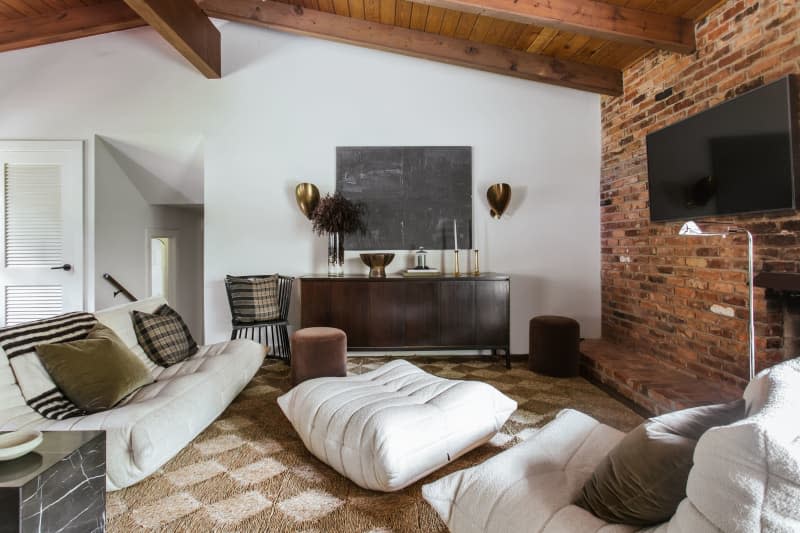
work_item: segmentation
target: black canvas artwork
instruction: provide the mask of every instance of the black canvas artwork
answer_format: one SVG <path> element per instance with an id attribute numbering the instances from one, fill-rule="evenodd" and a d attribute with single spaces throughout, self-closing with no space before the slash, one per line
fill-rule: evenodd
<path id="1" fill-rule="evenodd" d="M 459 249 L 471 249 L 472 197 L 472 147 L 337 147 L 336 190 L 350 200 L 363 202 L 366 207 L 367 234 L 348 235 L 345 242 L 347 250 L 413 250 L 422 246 L 430 250 L 453 249 L 453 220 L 457 221 Z"/>

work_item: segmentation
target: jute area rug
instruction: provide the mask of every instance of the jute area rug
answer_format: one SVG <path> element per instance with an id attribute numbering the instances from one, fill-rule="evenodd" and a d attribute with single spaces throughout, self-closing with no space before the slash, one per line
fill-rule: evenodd
<path id="1" fill-rule="evenodd" d="M 289 389 L 288 366 L 278 361 L 267 361 L 258 374 L 221 417 L 154 475 L 132 487 L 108 495 L 108 525 L 111 532 L 151 530 L 165 531 L 322 532 L 429 532 L 447 531 L 443 523 L 421 496 L 421 485 L 460 469 L 476 465 L 527 438 L 554 417 L 559 410 L 569 407 L 580 410 L 611 426 L 628 432 L 641 421 L 639 416 L 582 378 L 558 379 L 537 376 L 520 363 L 508 371 L 502 363 L 483 359 L 410 357 L 410 361 L 429 372 L 447 378 L 486 381 L 517 401 L 519 408 L 493 440 L 402 491 L 387 494 L 363 490 L 310 455 L 278 407 L 275 398 Z M 386 363 L 385 358 L 350 358 L 349 372 L 360 374 Z"/>

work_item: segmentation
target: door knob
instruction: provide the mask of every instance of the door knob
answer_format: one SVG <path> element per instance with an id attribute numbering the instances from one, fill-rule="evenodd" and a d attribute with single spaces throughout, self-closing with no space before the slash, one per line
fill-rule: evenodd
<path id="1" fill-rule="evenodd" d="M 51 267 L 51 270 L 61 270 L 68 271 L 72 270 L 72 265 L 68 264 L 64 264 L 64 265 L 53 267 Z"/>

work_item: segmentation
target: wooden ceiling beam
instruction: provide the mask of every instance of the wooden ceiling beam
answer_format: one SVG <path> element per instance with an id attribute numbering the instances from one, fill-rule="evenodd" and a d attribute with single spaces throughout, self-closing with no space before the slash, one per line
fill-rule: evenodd
<path id="1" fill-rule="evenodd" d="M 13 50 L 95 35 L 142 26 L 147 24 L 121 0 L 113 0 L 99 4 L 62 9 L 51 14 L 30 16 L 25 18 L 0 21 L 0 52 Z"/>
<path id="2" fill-rule="evenodd" d="M 269 0 L 198 0 L 198 4 L 209 16 L 304 35 L 467 67 L 509 76 L 609 95 L 620 95 L 622 91 L 622 76 L 620 71 L 489 45 L 333 14 Z"/>
<path id="3" fill-rule="evenodd" d="M 597 0 L 414 0 L 416 2 L 459 11 L 523 23 L 554 28 L 561 30 L 634 45 L 668 50 L 684 54 L 692 53 L 696 49 L 694 23 L 691 19 L 639 9 L 605 3 Z"/>
<path id="4" fill-rule="evenodd" d="M 219 31 L 193 0 L 125 0 L 126 4 L 137 13 L 194 66 L 208 78 L 221 78 L 221 41 Z"/>

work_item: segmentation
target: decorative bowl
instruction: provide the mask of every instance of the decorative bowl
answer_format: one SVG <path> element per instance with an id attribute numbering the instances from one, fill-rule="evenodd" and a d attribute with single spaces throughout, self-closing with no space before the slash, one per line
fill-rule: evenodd
<path id="1" fill-rule="evenodd" d="M 360 256 L 364 264 L 370 268 L 369 277 L 386 277 L 385 267 L 389 265 L 395 257 L 395 253 L 362 253 Z"/>
<path id="2" fill-rule="evenodd" d="M 43 435 L 40 431 L 32 430 L 20 430 L 0 435 L 0 461 L 6 461 L 18 458 L 30 452 L 40 445 L 43 439 Z"/>
<path id="3" fill-rule="evenodd" d="M 490 186 L 487 190 L 487 199 L 491 208 L 490 213 L 493 218 L 500 219 L 510 203 L 511 195 L 511 188 L 509 184 L 505 183 L 500 183 Z"/>

